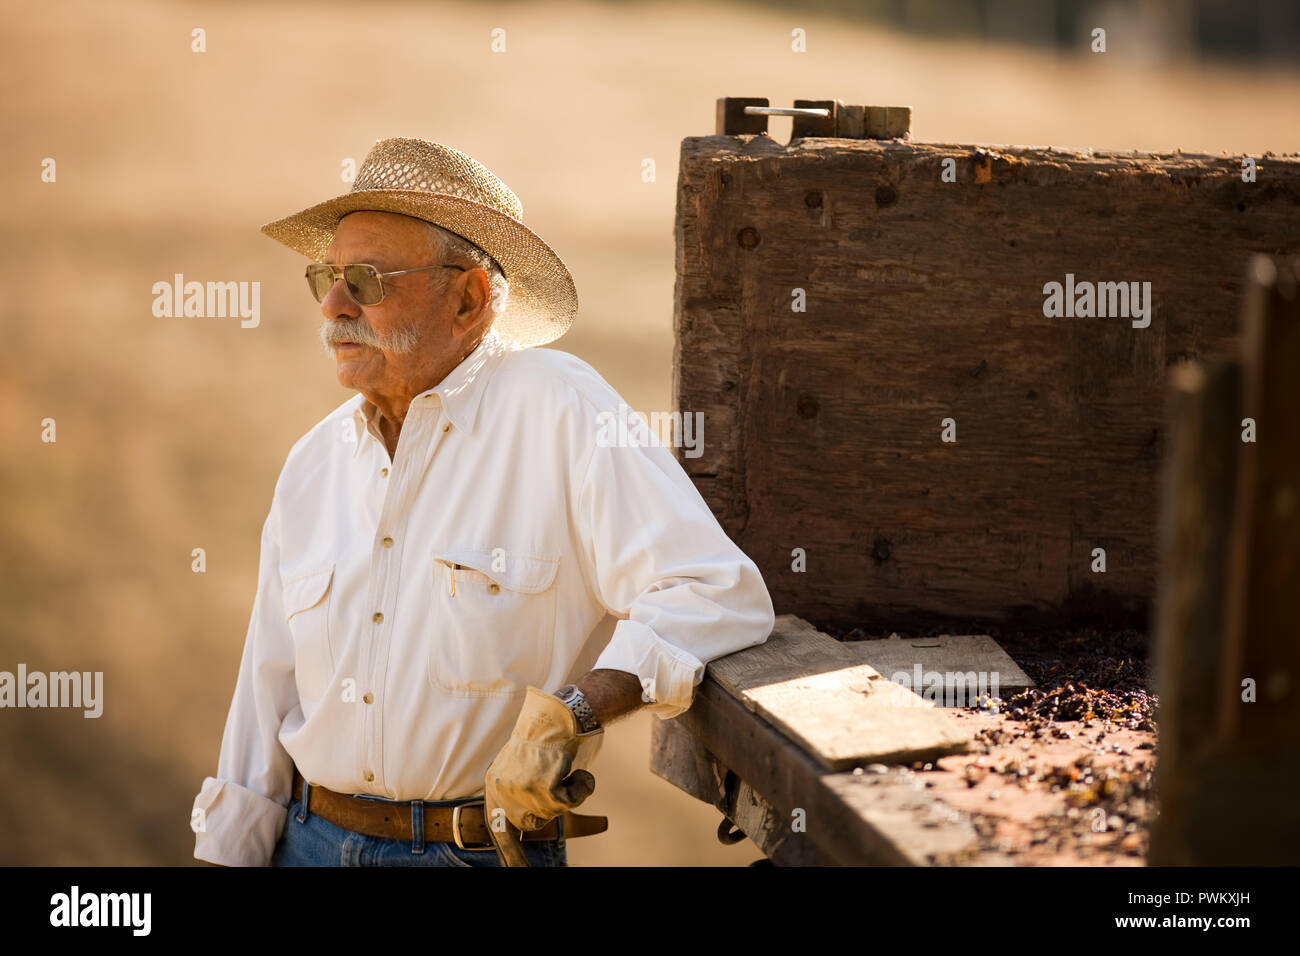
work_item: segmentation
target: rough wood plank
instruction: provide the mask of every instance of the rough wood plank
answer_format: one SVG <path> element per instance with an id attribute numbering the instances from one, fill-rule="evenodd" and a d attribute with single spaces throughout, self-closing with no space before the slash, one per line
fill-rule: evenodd
<path id="1" fill-rule="evenodd" d="M 696 798 L 715 807 L 720 814 L 730 819 L 777 866 L 814 866 L 833 864 L 810 840 L 804 839 L 790 826 L 791 820 L 784 816 L 753 787 L 726 769 L 679 720 L 654 721 L 651 731 L 651 771 Z"/>
<path id="2" fill-rule="evenodd" d="M 650 771 L 695 798 L 720 808 L 724 807 L 726 794 L 724 782 L 726 771 L 706 749 L 677 720 L 654 720 L 651 729 L 651 750 Z"/>
<path id="3" fill-rule="evenodd" d="M 784 814 L 763 797 L 756 789 L 745 781 L 735 777 L 736 783 L 722 809 L 726 815 L 775 865 L 785 867 L 834 865 L 834 860 L 828 857 L 800 831 L 795 829 L 793 814 Z"/>
<path id="4" fill-rule="evenodd" d="M 987 148 L 989 182 L 975 185 L 976 147 L 881 141 L 809 139 L 783 146 L 764 136 L 684 139 L 678 180 L 675 393 L 678 408 L 705 411 L 708 437 L 701 458 L 681 459 L 728 532 L 759 564 L 778 610 L 844 626 L 968 626 L 976 621 L 1147 626 L 1155 586 L 1157 473 L 1163 442 L 1164 380 L 1167 366 L 1232 346 L 1245 263 L 1253 252 L 1300 253 L 1300 160 L 1270 155 L 1254 183 L 1242 183 L 1240 158 Z M 1151 281 L 1155 308 L 1149 328 L 1133 328 L 1127 319 L 1057 319 L 1043 316 L 1043 285 L 1069 273 L 1088 281 Z M 951 416 L 957 423 L 957 443 L 940 442 L 940 421 Z M 1095 547 L 1108 552 L 1105 574 L 1090 570 Z M 792 549 L 806 550 L 807 572 L 792 570 Z M 807 312 L 790 311 L 795 288 L 807 294 Z M 940 175 L 951 158 L 959 181 L 945 184 Z"/>
<path id="5" fill-rule="evenodd" d="M 940 635 L 935 637 L 908 639 L 884 639 L 843 642 L 844 646 L 892 682 L 898 683 L 940 706 L 970 706 L 983 694 L 1006 698 L 1036 685 L 989 635 Z"/>
<path id="6" fill-rule="evenodd" d="M 709 662 L 707 672 L 718 685 L 795 741 L 827 769 L 843 769 L 869 763 L 892 763 L 931 760 L 946 754 L 964 752 L 970 743 L 967 733 L 931 703 L 881 675 L 842 644 L 793 615 L 778 616 L 773 632 L 765 643 Z"/>

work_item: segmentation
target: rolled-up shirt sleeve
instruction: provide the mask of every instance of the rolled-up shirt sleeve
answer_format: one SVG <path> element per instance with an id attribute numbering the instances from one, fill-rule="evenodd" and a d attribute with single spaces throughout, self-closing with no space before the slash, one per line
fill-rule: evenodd
<path id="1" fill-rule="evenodd" d="M 278 493 L 263 525 L 258 585 L 234 694 L 224 730 L 216 777 L 206 777 L 194 802 L 191 824 L 196 833 L 195 858 L 228 866 L 267 866 L 285 822 L 294 763 L 279 741 L 279 731 L 286 715 L 298 705 L 292 641 L 283 612 L 280 569 Z"/>
<path id="2" fill-rule="evenodd" d="M 628 447 L 594 447 L 579 494 L 579 521 L 595 590 L 602 605 L 620 618 L 609 642 L 592 667 L 626 671 L 639 677 L 646 709 L 665 720 L 688 710 L 708 661 L 765 642 L 774 624 L 773 604 L 757 566 L 726 535 L 692 482 L 667 449 L 657 444 Z"/>

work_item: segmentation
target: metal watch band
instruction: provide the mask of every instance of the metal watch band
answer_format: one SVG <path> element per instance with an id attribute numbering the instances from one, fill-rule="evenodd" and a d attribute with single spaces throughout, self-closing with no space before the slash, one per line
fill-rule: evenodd
<path id="1" fill-rule="evenodd" d="M 600 725 L 591 706 L 576 685 L 568 684 L 556 691 L 555 695 L 568 707 L 575 717 L 581 733 L 587 733 L 600 729 Z"/>

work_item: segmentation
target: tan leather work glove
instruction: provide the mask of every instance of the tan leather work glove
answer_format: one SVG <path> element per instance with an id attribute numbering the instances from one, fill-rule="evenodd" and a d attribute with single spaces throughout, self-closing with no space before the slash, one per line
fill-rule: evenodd
<path id="1" fill-rule="evenodd" d="M 582 803 L 595 790 L 594 776 L 588 771 L 602 743 L 603 728 L 581 735 L 575 717 L 560 699 L 530 685 L 511 737 L 489 767 L 485 779 L 485 819 L 503 864 L 510 866 L 528 865 L 522 854 L 519 831 L 543 828 L 549 820 Z M 495 812 L 499 807 L 509 823 L 502 829 L 500 815 Z"/>

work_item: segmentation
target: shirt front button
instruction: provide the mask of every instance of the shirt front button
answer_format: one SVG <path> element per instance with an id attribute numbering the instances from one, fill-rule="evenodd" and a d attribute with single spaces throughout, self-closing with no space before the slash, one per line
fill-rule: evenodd
<path id="1" fill-rule="evenodd" d="M 500 586 L 495 582 L 491 582 L 488 586 L 487 590 L 492 594 L 496 594 L 500 591 Z"/>
<path id="2" fill-rule="evenodd" d="M 450 432 L 448 431 L 452 428 L 450 424 L 445 424 L 442 430 L 445 433 Z"/>
<path id="3" fill-rule="evenodd" d="M 372 782 L 374 779 L 374 773 L 368 770 L 365 774 L 365 778 L 367 782 Z"/>
<path id="4" fill-rule="evenodd" d="M 389 468 L 385 467 L 381 469 L 381 476 L 387 477 L 389 473 Z"/>
<path id="5" fill-rule="evenodd" d="M 383 623 L 384 618 L 381 612 L 376 612 L 373 616 L 373 621 L 376 623 Z"/>
<path id="6" fill-rule="evenodd" d="M 386 548 L 391 548 L 393 545 L 393 539 L 390 537 L 385 537 L 382 541 L 383 546 Z"/>
<path id="7" fill-rule="evenodd" d="M 368 692 L 363 697 L 364 702 L 368 704 L 372 704 L 374 700 L 373 694 Z"/>

